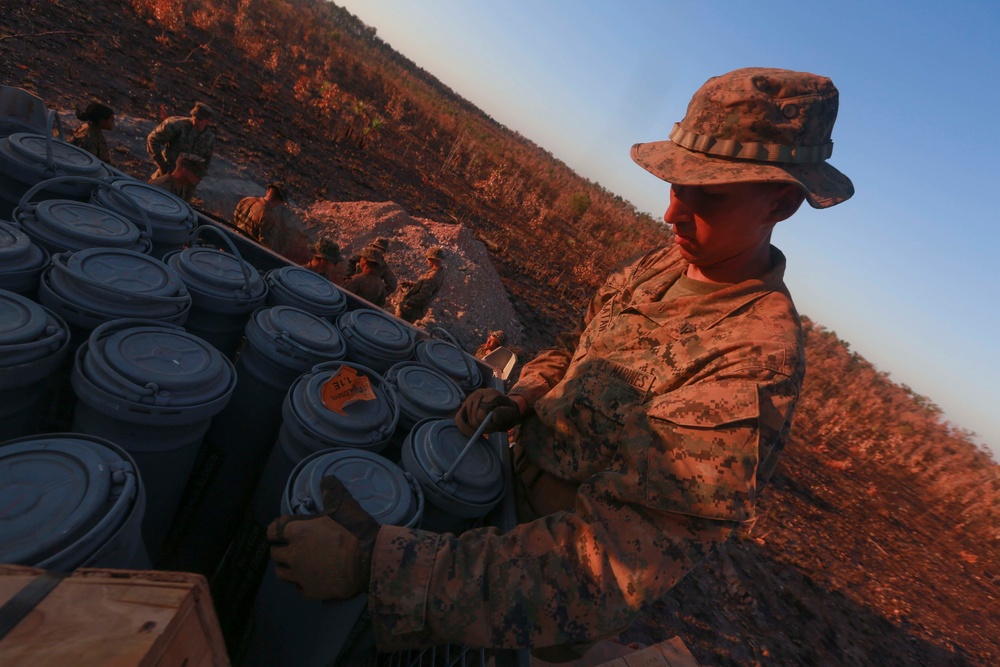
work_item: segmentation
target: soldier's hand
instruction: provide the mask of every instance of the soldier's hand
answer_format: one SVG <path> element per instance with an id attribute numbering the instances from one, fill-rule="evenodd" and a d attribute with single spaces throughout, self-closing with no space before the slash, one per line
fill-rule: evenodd
<path id="1" fill-rule="evenodd" d="M 367 584 L 359 577 L 357 564 L 359 545 L 358 539 L 347 529 L 329 517 L 324 515 L 317 517 L 282 516 L 269 525 L 266 536 L 271 547 L 271 556 L 275 563 L 275 572 L 278 579 L 295 585 L 304 597 L 315 600 L 347 599 L 367 590 Z"/>
<path id="2" fill-rule="evenodd" d="M 496 389 L 486 389 L 475 390 L 466 399 L 456 415 L 455 422 L 460 431 L 468 437 L 472 436 L 491 411 L 493 415 L 490 423 L 487 427 L 487 432 L 506 431 L 522 421 L 522 414 L 520 408 L 516 402 Z"/>

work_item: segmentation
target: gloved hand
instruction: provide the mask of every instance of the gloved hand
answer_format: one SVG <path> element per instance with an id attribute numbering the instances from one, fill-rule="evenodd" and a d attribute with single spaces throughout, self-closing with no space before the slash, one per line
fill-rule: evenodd
<path id="1" fill-rule="evenodd" d="M 493 416 L 486 432 L 506 431 L 521 422 L 522 416 L 519 406 L 512 399 L 495 389 L 484 388 L 472 392 L 462 405 L 455 417 L 455 422 L 460 431 L 467 437 L 473 436 L 488 414 L 492 411 Z"/>
<path id="2" fill-rule="evenodd" d="M 350 598 L 368 589 L 375 540 L 380 526 L 357 502 L 338 478 L 330 474 L 321 481 L 325 513 L 317 516 L 283 516 L 271 523 L 266 532 L 278 579 L 295 585 L 306 598 L 320 600 Z"/>

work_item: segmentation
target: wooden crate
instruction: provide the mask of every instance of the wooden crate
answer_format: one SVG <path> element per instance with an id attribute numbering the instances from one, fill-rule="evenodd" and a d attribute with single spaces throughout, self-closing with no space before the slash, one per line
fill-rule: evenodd
<path id="1" fill-rule="evenodd" d="M 229 661 L 205 578 L 200 575 L 174 572 L 97 569 L 80 569 L 62 581 L 0 641 L 0 665 L 34 666 L 99 665 L 103 667 L 210 667 L 229 666 Z M 43 571 L 38 569 L 12 565 L 0 565 L 0 605 L 4 604 Z"/>

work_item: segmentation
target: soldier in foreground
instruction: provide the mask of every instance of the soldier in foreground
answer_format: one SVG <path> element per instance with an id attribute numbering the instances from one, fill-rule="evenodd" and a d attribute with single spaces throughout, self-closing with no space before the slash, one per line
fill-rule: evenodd
<path id="1" fill-rule="evenodd" d="M 489 430 L 505 430 L 521 423 L 516 459 L 515 491 L 520 524 L 506 534 L 484 527 L 454 535 L 390 526 L 372 528 L 354 503 L 342 502 L 328 516 L 299 520 L 283 516 L 268 527 L 278 577 L 296 585 L 307 598 L 344 599 L 366 591 L 377 646 L 382 652 L 445 642 L 482 647 L 560 647 L 545 655 L 578 656 L 578 645 L 622 631 L 646 605 L 662 596 L 739 525 L 753 519 L 755 503 L 786 442 L 805 370 L 802 325 L 782 278 L 786 259 L 770 242 L 773 226 L 793 215 L 804 199 L 817 209 L 837 205 L 854 194 L 850 180 L 826 162 L 832 152 L 831 135 L 838 108 L 838 91 L 829 79 L 814 74 L 751 67 L 712 78 L 699 89 L 668 140 L 634 145 L 632 160 L 672 186 L 665 221 L 675 228 L 675 243 L 645 253 L 617 268 L 594 296 L 578 329 L 526 365 L 508 397 L 492 389 L 476 390 L 464 403 L 455 421 L 468 433 L 492 414 Z"/>
<path id="2" fill-rule="evenodd" d="M 359 264 L 359 272 L 348 278 L 343 284 L 343 288 L 376 305 L 384 303 L 386 294 L 383 281 L 378 272 L 379 266 L 385 261 L 381 252 L 372 246 L 367 246 L 361 253 Z"/>
<path id="3" fill-rule="evenodd" d="M 115 118 L 114 110 L 103 104 L 96 102 L 92 102 L 84 109 L 76 113 L 77 118 L 83 122 L 72 135 L 69 142 L 89 152 L 104 162 L 110 164 L 110 153 L 103 132 L 114 130 Z"/>
<path id="4" fill-rule="evenodd" d="M 238 202 L 234 210 L 233 217 L 233 224 L 259 243 L 269 247 L 274 243 L 275 221 L 272 211 L 283 205 L 287 200 L 287 190 L 283 183 L 276 182 L 268 184 L 264 197 L 254 196 L 245 197 Z"/>
<path id="5" fill-rule="evenodd" d="M 204 175 L 205 171 L 204 162 L 199 156 L 183 153 L 177 157 L 174 168 L 170 172 L 151 179 L 149 183 L 168 191 L 186 201 L 190 201 L 191 194 Z"/>
<path id="6" fill-rule="evenodd" d="M 168 173 L 173 167 L 178 156 L 183 153 L 195 155 L 203 159 L 206 174 L 214 152 L 215 132 L 209 126 L 214 113 L 210 106 L 198 101 L 191 110 L 189 117 L 176 116 L 167 118 L 147 136 L 147 151 L 150 157 L 157 166 L 157 171 L 152 175 L 151 180 Z M 195 188 L 191 186 L 184 199 L 189 200 L 193 197 Z"/>
<path id="7" fill-rule="evenodd" d="M 378 268 L 378 272 L 382 279 L 385 287 L 385 297 L 383 297 L 383 303 L 376 304 L 380 306 L 384 305 L 384 300 L 396 290 L 397 286 L 397 278 L 389 265 L 388 261 L 383 261 Z M 389 240 L 384 237 L 378 237 L 368 245 L 378 250 L 383 256 L 383 260 L 385 260 L 385 254 L 388 250 L 389 244 Z M 351 256 L 347 263 L 346 271 L 348 276 L 353 276 L 357 271 L 361 253 Z"/>
<path id="8" fill-rule="evenodd" d="M 429 249 L 426 255 L 428 263 L 428 270 L 423 273 L 413 285 L 408 288 L 397 306 L 396 316 L 411 323 L 419 319 L 425 315 L 430 303 L 434 299 L 444 280 L 444 274 L 442 270 L 444 253 L 442 248 L 436 246 Z"/>

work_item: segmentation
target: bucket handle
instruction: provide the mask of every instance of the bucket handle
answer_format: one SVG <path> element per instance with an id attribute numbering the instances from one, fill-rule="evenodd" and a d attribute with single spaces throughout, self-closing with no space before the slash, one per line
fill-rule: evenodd
<path id="1" fill-rule="evenodd" d="M 454 472 L 476 442 L 480 441 L 486 429 L 492 420 L 494 411 L 490 411 L 449 468 L 439 479 L 438 482 L 446 483 L 451 482 Z"/>
<path id="2" fill-rule="evenodd" d="M 139 326 L 150 326 L 172 330 L 185 331 L 181 326 L 161 321 L 141 318 L 121 318 L 106 322 L 98 326 L 91 332 L 87 342 L 87 347 L 81 345 L 76 352 L 77 359 L 76 364 L 82 370 L 84 366 L 82 358 L 85 349 L 95 349 L 101 340 L 110 336 L 117 331 Z M 136 396 L 135 400 L 140 401 L 145 397 L 153 397 L 153 405 L 166 405 L 168 400 L 159 398 L 160 387 L 155 383 L 150 382 L 144 385 L 138 385 L 119 375 L 112 373 L 108 365 L 101 355 L 91 354 L 91 361 L 102 370 L 115 376 L 119 385 Z"/>
<path id="3" fill-rule="evenodd" d="M 90 287 L 96 290 L 118 296 L 130 297 L 134 302 L 136 298 L 134 293 L 127 290 L 120 289 L 92 279 L 86 276 L 77 274 L 69 275 L 68 260 L 75 252 L 64 252 L 53 255 L 51 259 L 51 267 L 53 271 L 57 270 L 66 273 L 70 280 L 86 283 Z M 190 297 L 185 286 L 184 294 L 179 296 L 159 295 L 143 295 L 140 299 L 151 302 L 180 305 L 182 310 L 184 305 L 190 302 Z"/>
<path id="4" fill-rule="evenodd" d="M 111 187 L 112 179 L 96 179 L 91 177 L 77 176 L 60 176 L 42 181 L 30 188 L 20 199 L 11 217 L 18 218 L 21 211 L 28 209 L 32 197 L 46 187 L 57 183 L 74 182 L 92 183 L 98 187 L 107 189 L 114 197 L 118 197 L 130 207 L 137 212 L 144 225 L 145 230 L 140 230 L 140 236 L 145 235 L 145 240 L 150 243 L 152 239 L 152 229 L 149 219 L 145 212 L 130 195 Z"/>
<path id="5" fill-rule="evenodd" d="M 244 294 L 248 296 L 252 295 L 251 284 L 251 276 L 250 265 L 244 260 L 236 247 L 229 238 L 227 234 L 220 229 L 212 225 L 202 225 L 195 229 L 192 241 L 192 245 L 198 241 L 201 234 L 205 231 L 211 231 L 219 236 L 237 260 L 244 276 Z"/>
<path id="6" fill-rule="evenodd" d="M 433 339 L 434 333 L 440 333 L 460 351 L 462 360 L 465 364 L 469 379 L 470 383 L 475 376 L 474 370 L 469 355 L 464 351 L 450 332 L 441 327 L 434 327 L 430 329 L 430 334 Z"/>

